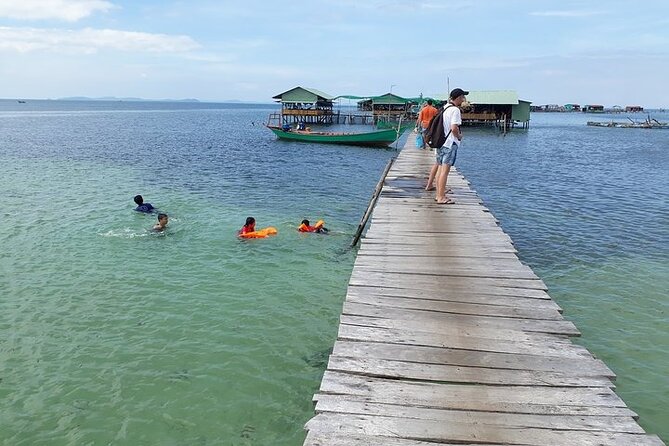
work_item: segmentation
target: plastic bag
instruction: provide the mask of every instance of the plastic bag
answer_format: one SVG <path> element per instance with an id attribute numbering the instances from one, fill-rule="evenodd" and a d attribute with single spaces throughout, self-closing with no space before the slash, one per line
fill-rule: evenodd
<path id="1" fill-rule="evenodd" d="M 417 148 L 422 149 L 424 144 L 424 142 L 422 132 L 420 132 L 416 134 L 416 139 L 415 143 Z"/>

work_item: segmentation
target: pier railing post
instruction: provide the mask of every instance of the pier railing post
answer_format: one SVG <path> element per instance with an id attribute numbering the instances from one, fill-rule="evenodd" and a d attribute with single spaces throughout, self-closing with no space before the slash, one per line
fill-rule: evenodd
<path id="1" fill-rule="evenodd" d="M 351 248 L 357 245 L 361 237 L 363 231 L 378 199 L 387 175 L 393 164 L 395 157 L 394 157 L 389 160 L 383 173 L 376 187 L 365 212 L 359 224 L 354 237 L 350 246 Z"/>

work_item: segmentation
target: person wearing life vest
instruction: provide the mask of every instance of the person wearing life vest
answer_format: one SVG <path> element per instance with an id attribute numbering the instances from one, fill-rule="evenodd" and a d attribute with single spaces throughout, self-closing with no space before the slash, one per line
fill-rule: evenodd
<path id="1" fill-rule="evenodd" d="M 247 217 L 247 218 L 243 227 L 238 231 L 238 235 L 242 235 L 250 233 L 255 231 L 255 218 L 253 217 Z"/>
<path id="2" fill-rule="evenodd" d="M 314 226 L 310 226 L 309 220 L 303 219 L 298 229 L 299 232 L 327 233 L 330 231 L 324 227 L 324 220 L 319 220 Z"/>
<path id="3" fill-rule="evenodd" d="M 255 225 L 255 219 L 252 217 L 248 217 L 243 227 L 237 233 L 238 237 L 246 239 L 263 238 L 276 235 L 279 231 L 274 227 L 268 227 L 256 230 Z"/>

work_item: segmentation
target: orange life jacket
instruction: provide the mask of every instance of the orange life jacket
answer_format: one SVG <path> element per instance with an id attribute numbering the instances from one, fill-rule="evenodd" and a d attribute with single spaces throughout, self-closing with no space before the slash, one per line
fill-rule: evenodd
<path id="1" fill-rule="evenodd" d="M 314 226 L 309 226 L 303 223 L 298 227 L 298 231 L 301 232 L 316 232 L 321 229 L 324 225 L 325 222 L 323 220 L 319 220 Z"/>

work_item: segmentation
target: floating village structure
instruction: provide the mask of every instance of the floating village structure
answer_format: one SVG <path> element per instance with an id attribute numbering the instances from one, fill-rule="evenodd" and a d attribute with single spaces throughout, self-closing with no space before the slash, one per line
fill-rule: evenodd
<path id="1" fill-rule="evenodd" d="M 275 101 L 281 103 L 281 111 L 270 115 L 269 122 L 273 124 L 288 125 L 326 125 L 344 123 L 376 124 L 380 121 L 393 122 L 411 119 L 411 108 L 418 103 L 414 100 L 405 98 L 389 93 L 379 96 L 358 96 L 344 95 L 336 97 L 313 88 L 298 86 L 272 97 Z M 334 102 L 340 98 L 351 99 L 360 99 L 356 105 L 361 114 L 343 113 L 334 110 Z"/>
<path id="2" fill-rule="evenodd" d="M 328 94 L 312 88 L 307 88 L 298 86 L 272 97 L 274 100 L 281 103 L 281 111 L 280 115 L 274 113 L 269 119 L 279 119 L 282 124 L 295 124 L 299 123 L 312 124 L 332 124 L 334 121 L 333 102 L 335 98 Z"/>
<path id="3" fill-rule="evenodd" d="M 416 102 L 411 99 L 404 98 L 390 93 L 383 95 L 369 98 L 358 102 L 358 109 L 362 111 L 371 111 L 375 122 L 382 120 L 395 122 L 401 119 L 407 119 L 411 118 L 411 111 Z"/>
<path id="4" fill-rule="evenodd" d="M 596 105 L 590 104 L 589 105 L 585 105 L 581 110 L 585 113 L 604 113 L 604 106 L 602 105 L 594 104 Z"/>
<path id="5" fill-rule="evenodd" d="M 627 113 L 644 112 L 644 107 L 637 105 L 629 105 L 623 108 L 621 105 L 615 105 L 609 108 L 606 108 L 602 105 L 592 104 L 581 106 L 579 104 L 569 103 L 562 106 L 556 104 L 534 105 L 531 106 L 531 112 L 573 112 L 596 113 Z"/>
<path id="6" fill-rule="evenodd" d="M 493 125 L 505 130 L 519 125 L 524 129 L 529 128 L 531 101 L 519 100 L 517 92 L 510 90 L 492 90 L 490 91 L 471 91 L 466 97 L 466 103 L 463 109 L 462 118 L 463 124 L 472 125 Z M 446 100 L 443 96 L 441 100 Z"/>
<path id="7" fill-rule="evenodd" d="M 316 89 L 298 86 L 272 97 L 281 104 L 281 111 L 270 115 L 268 125 L 301 127 L 311 125 L 326 125 L 344 123 L 352 124 L 356 123 L 365 124 L 370 123 L 376 125 L 401 122 L 408 123 L 416 119 L 418 106 L 428 98 L 406 98 L 390 93 L 377 96 L 355 96 L 349 95 L 333 96 Z M 525 129 L 529 128 L 531 101 L 519 100 L 517 92 L 510 90 L 495 90 L 493 91 L 471 91 L 463 108 L 463 123 L 467 125 L 493 125 L 505 131 L 518 125 Z M 334 102 L 341 98 L 358 100 L 357 105 L 358 113 L 334 111 Z M 447 96 L 433 98 L 443 102 L 447 101 Z"/>

